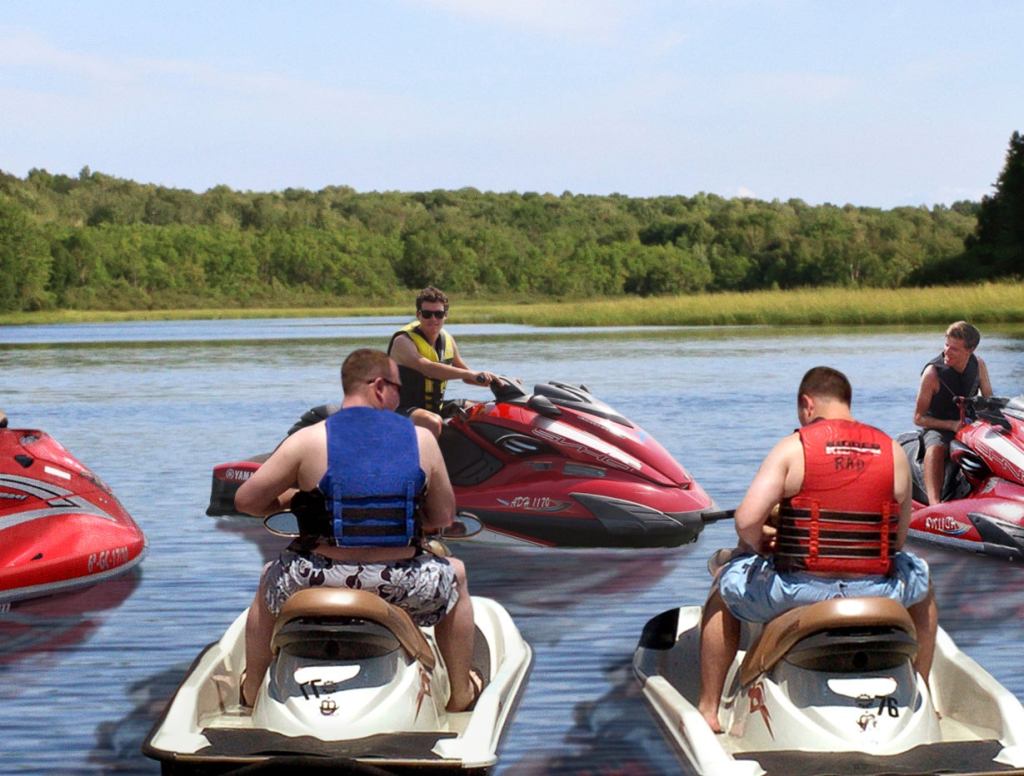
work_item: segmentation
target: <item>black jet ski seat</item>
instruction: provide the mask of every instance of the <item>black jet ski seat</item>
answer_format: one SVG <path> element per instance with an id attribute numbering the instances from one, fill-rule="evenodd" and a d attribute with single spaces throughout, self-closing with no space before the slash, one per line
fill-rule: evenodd
<path id="1" fill-rule="evenodd" d="M 759 638 L 747 652 L 740 668 L 739 678 L 741 686 L 748 686 L 761 675 L 770 671 L 782 660 L 810 670 L 847 671 L 882 670 L 895 667 L 905 660 L 913 660 L 917 653 L 916 631 L 910 615 L 900 603 L 887 598 L 866 597 L 862 598 L 836 598 L 792 609 L 775 618 L 765 625 Z"/>
<path id="2" fill-rule="evenodd" d="M 435 668 L 435 657 L 424 635 L 405 611 L 366 591 L 343 588 L 316 587 L 298 591 L 287 600 L 276 620 L 271 641 L 272 652 L 275 656 L 282 650 L 307 657 L 351 659 L 355 660 L 382 655 L 400 648 L 412 659 L 419 661 L 429 672 Z"/>

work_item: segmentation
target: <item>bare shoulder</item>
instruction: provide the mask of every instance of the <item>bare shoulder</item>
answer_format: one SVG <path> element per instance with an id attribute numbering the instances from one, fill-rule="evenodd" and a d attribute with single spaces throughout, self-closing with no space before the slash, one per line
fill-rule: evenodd
<path id="1" fill-rule="evenodd" d="M 430 431 L 422 427 L 416 426 L 415 428 L 421 463 L 425 471 L 429 474 L 430 469 L 439 465 L 442 461 L 440 450 L 436 439 Z"/>
<path id="2" fill-rule="evenodd" d="M 416 348 L 414 342 L 407 332 L 401 331 L 393 339 L 388 353 L 393 356 L 397 353 L 405 353 L 416 352 Z"/>
<path id="3" fill-rule="evenodd" d="M 784 495 L 791 495 L 798 490 L 803 477 L 804 465 L 803 447 L 798 433 L 795 432 L 781 439 L 773 448 L 763 462 L 758 474 L 768 480 L 784 483 Z"/>
<path id="4" fill-rule="evenodd" d="M 892 440 L 893 450 L 893 460 L 894 494 L 896 501 L 901 502 L 911 493 L 911 477 L 910 468 L 907 456 L 902 447 L 895 439 Z"/>
<path id="5" fill-rule="evenodd" d="M 798 467 L 802 470 L 803 454 L 799 436 L 796 432 L 780 439 L 763 460 L 758 470 L 757 478 L 775 480 L 785 478 L 790 470 Z"/>
<path id="6" fill-rule="evenodd" d="M 773 459 L 786 460 L 798 458 L 802 460 L 803 451 L 800 437 L 798 432 L 793 432 L 780 440 L 773 448 L 768 457 Z"/>
<path id="7" fill-rule="evenodd" d="M 304 445 L 313 444 L 323 439 L 326 435 L 326 421 L 322 420 L 304 427 L 296 431 L 286 438 L 285 443 L 295 439 L 294 445 Z"/>
<path id="8" fill-rule="evenodd" d="M 922 388 L 937 387 L 938 383 L 938 373 L 936 368 L 933 364 L 928 364 L 921 374 L 920 387 Z"/>
<path id="9" fill-rule="evenodd" d="M 906 453 L 901 445 L 896 439 L 892 439 L 892 443 L 894 463 L 897 468 L 907 468 L 909 472 L 909 466 Z"/>

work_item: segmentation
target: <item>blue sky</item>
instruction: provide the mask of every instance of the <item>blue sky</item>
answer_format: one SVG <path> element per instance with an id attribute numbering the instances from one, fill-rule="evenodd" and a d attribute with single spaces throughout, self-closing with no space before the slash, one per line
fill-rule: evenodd
<path id="1" fill-rule="evenodd" d="M 83 165 L 120 177 L 201 191 L 222 183 L 238 189 L 269 190 L 347 185 L 361 191 L 475 187 L 482 190 L 648 195 L 698 193 L 889 207 L 978 199 L 992 189 L 1013 131 L 1024 128 L 1024 2 L 840 2 L 793 0 L 622 0 L 352 0 L 348 2 L 191 2 L 0 0 L 0 169 L 23 177 L 33 166 L 75 175 Z"/>

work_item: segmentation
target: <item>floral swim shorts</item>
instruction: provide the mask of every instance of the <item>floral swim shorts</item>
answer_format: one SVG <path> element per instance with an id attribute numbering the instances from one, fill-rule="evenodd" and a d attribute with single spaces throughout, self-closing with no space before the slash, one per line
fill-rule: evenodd
<path id="1" fill-rule="evenodd" d="M 406 611 L 418 626 L 434 626 L 455 606 L 459 596 L 454 570 L 447 560 L 427 552 L 420 552 L 408 560 L 374 563 L 351 563 L 334 560 L 314 552 L 296 552 L 289 549 L 264 567 L 262 584 L 268 609 L 276 617 L 287 599 L 298 590 L 319 586 L 351 588 L 371 592 Z"/>

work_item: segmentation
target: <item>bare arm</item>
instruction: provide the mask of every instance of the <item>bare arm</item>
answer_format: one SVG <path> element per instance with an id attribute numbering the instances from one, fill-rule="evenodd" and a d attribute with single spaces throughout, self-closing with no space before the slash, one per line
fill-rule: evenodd
<path id="1" fill-rule="evenodd" d="M 896 547 L 897 551 L 903 547 L 909 528 L 912 510 L 912 487 L 910 470 L 906 455 L 899 443 L 893 440 L 894 484 L 893 495 L 900 508 L 900 514 Z"/>
<path id="2" fill-rule="evenodd" d="M 940 389 L 938 375 L 934 367 L 928 366 L 922 375 L 915 406 L 914 419 L 914 424 L 925 429 L 946 430 L 956 432 L 960 426 L 959 420 L 943 420 L 932 417 L 927 414 L 933 397 Z"/>
<path id="3" fill-rule="evenodd" d="M 765 523 L 773 508 L 786 496 L 796 492 L 799 486 L 793 487 L 792 466 L 795 456 L 803 456 L 798 435 L 794 434 L 780 440 L 764 460 L 735 514 L 735 525 L 741 548 L 761 552 L 765 549 L 763 540 Z"/>
<path id="4" fill-rule="evenodd" d="M 993 392 L 986 364 L 982 359 L 978 358 L 979 376 L 979 385 L 982 396 L 987 397 L 991 397 Z"/>
<path id="5" fill-rule="evenodd" d="M 473 385 L 489 385 L 497 379 L 495 375 L 489 372 L 472 370 L 464 361 L 453 338 L 452 343 L 454 353 L 453 360 L 453 364 L 468 371 L 471 376 L 462 378 L 464 382 Z"/>
<path id="6" fill-rule="evenodd" d="M 294 450 L 295 445 L 290 443 L 294 439 L 294 435 L 284 441 L 271 456 L 249 479 L 240 486 L 235 496 L 235 506 L 238 511 L 247 514 L 258 516 L 268 515 L 286 509 L 290 501 L 293 488 L 297 487 L 297 479 L 299 460 Z"/>
<path id="7" fill-rule="evenodd" d="M 454 495 L 438 444 L 431 432 L 418 426 L 416 430 L 420 456 L 420 465 L 427 477 L 426 497 L 422 506 L 422 527 L 426 533 L 434 533 L 450 525 L 453 521 L 456 505 Z"/>
<path id="8" fill-rule="evenodd" d="M 458 379 L 473 383 L 477 374 L 463 365 L 457 366 L 461 361 L 456 354 L 455 362 L 451 365 L 431 361 L 420 354 L 415 345 L 409 337 L 403 335 L 395 338 L 390 354 L 393 360 L 400 365 L 414 370 L 427 377 L 438 380 L 451 380 Z"/>

